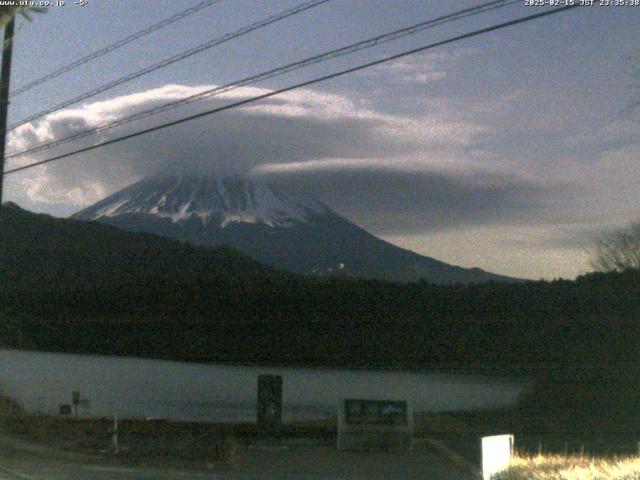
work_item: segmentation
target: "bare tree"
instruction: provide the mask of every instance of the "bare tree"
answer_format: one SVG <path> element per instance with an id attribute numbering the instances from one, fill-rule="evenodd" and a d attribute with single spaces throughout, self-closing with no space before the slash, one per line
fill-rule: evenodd
<path id="1" fill-rule="evenodd" d="M 628 225 L 611 231 L 595 239 L 591 263 L 592 267 L 599 271 L 622 271 L 628 269 L 640 269 L 640 222 L 633 222 Z"/>

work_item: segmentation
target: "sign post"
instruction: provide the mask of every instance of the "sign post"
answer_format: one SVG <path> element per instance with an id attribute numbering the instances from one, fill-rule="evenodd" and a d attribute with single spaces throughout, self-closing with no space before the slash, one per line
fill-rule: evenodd
<path id="1" fill-rule="evenodd" d="M 276 431 L 280 428 L 282 421 L 282 406 L 283 378 L 279 375 L 258 375 L 257 384 L 257 423 L 259 428 L 265 432 L 272 432 Z"/>
<path id="2" fill-rule="evenodd" d="M 75 390 L 73 391 L 72 392 L 72 401 L 74 406 L 75 416 L 77 419 L 78 417 L 78 407 L 80 403 L 80 392 L 76 390 Z"/>
<path id="3" fill-rule="evenodd" d="M 117 455 L 119 453 L 118 444 L 118 419 L 117 414 L 118 413 L 114 414 L 114 424 L 113 437 L 114 453 Z"/>

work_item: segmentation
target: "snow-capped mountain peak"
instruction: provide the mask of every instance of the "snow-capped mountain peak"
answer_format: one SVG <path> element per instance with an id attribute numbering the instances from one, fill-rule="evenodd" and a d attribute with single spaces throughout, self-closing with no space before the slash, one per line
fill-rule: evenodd
<path id="1" fill-rule="evenodd" d="M 331 211 L 319 202 L 311 198 L 305 198 L 287 193 L 270 185 L 237 177 L 221 177 L 205 175 L 167 174 L 144 179 L 108 197 L 94 205 L 74 215 L 74 219 L 95 220 L 131 214 L 143 214 L 170 219 L 173 223 L 188 220 L 194 217 L 199 219 L 204 223 L 214 222 L 222 228 L 234 223 L 247 223 L 281 227 L 304 222 L 313 216 L 326 214 Z"/>
<path id="2" fill-rule="evenodd" d="M 155 234 L 198 245 L 219 246 L 230 246 L 261 262 L 293 272 L 320 275 L 352 276 L 400 281 L 414 281 L 425 279 L 435 283 L 468 283 L 495 280 L 513 280 L 476 269 L 467 269 L 450 265 L 401 248 L 376 237 L 312 198 L 305 198 L 285 192 L 274 186 L 237 177 L 219 177 L 211 175 L 167 174 L 144 179 L 75 214 L 73 218 L 80 220 L 95 220 L 127 230 Z"/>

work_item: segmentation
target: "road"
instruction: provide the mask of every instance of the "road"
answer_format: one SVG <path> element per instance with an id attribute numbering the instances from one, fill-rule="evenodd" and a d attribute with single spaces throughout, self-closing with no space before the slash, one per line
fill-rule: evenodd
<path id="1" fill-rule="evenodd" d="M 151 480 L 188 479 L 243 480 L 267 479 L 282 480 L 348 480 L 407 479 L 464 480 L 473 478 L 468 471 L 458 466 L 432 449 L 421 448 L 408 452 L 341 452 L 327 446 L 265 447 L 243 446 L 238 448 L 234 462 L 210 464 L 208 468 L 193 470 L 183 470 L 160 468 L 115 466 L 100 461 L 99 457 L 93 458 L 37 446 L 0 434 L 0 480 Z"/>

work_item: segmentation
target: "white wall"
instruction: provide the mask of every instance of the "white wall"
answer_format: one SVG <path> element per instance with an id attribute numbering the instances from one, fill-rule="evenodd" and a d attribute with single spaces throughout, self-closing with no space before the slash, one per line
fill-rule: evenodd
<path id="1" fill-rule="evenodd" d="M 28 411 L 56 414 L 61 403 L 71 404 L 71 392 L 76 389 L 91 403 L 85 414 L 96 417 L 118 415 L 122 418 L 158 417 L 194 421 L 250 421 L 255 419 L 257 374 L 277 374 L 283 376 L 283 420 L 288 421 L 335 416 L 338 398 L 402 399 L 411 402 L 414 412 L 433 411 L 471 410 L 510 405 L 516 402 L 519 394 L 528 388 L 526 383 L 471 376 L 429 374 L 406 372 L 253 367 L 198 364 L 131 358 L 47 353 L 0 349 L 0 382 L 6 395 L 14 399 Z"/>

